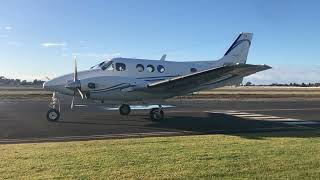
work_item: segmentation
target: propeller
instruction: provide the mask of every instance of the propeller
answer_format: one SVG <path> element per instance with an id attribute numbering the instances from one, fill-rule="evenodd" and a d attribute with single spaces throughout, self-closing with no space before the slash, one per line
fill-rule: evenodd
<path id="1" fill-rule="evenodd" d="M 82 91 L 81 90 L 81 83 L 79 79 L 78 80 L 77 64 L 76 55 L 74 58 L 74 73 L 73 82 L 68 83 L 65 87 L 71 90 L 73 90 L 74 93 L 73 96 L 71 104 L 71 108 L 72 110 L 74 106 L 74 102 L 77 91 L 79 93 L 82 99 L 84 99 L 84 95 Z"/>

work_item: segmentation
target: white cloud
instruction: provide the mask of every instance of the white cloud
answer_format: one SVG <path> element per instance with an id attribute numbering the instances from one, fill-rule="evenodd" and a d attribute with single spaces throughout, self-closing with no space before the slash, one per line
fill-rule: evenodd
<path id="1" fill-rule="evenodd" d="M 59 43 L 45 42 L 47 43 L 43 43 L 40 45 L 47 48 L 50 47 L 65 47 L 66 45 L 66 43 L 62 42 L 63 43 Z"/>
<path id="2" fill-rule="evenodd" d="M 272 69 L 254 74 L 245 78 L 245 82 L 249 81 L 255 84 L 263 84 L 282 83 L 303 83 L 301 82 L 307 83 L 312 82 L 310 83 L 320 82 L 320 66 L 318 65 L 284 65 L 280 66 L 274 66 Z"/>
<path id="3" fill-rule="evenodd" d="M 12 30 L 12 27 L 11 26 L 7 26 L 3 28 L 8 31 Z"/>
<path id="4" fill-rule="evenodd" d="M 23 44 L 23 43 L 15 41 L 10 41 L 9 40 L 8 45 L 18 47 L 18 46 L 22 46 Z"/>

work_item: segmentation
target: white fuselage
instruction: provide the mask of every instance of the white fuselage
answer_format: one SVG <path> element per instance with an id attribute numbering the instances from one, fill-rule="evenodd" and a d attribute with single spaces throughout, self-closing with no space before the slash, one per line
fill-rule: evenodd
<path id="1" fill-rule="evenodd" d="M 150 83 L 164 80 L 204 70 L 209 68 L 222 66 L 219 61 L 185 62 L 164 61 L 156 60 L 134 59 L 128 58 L 114 58 L 99 66 L 93 67 L 92 69 L 78 72 L 78 78 L 81 82 L 81 89 L 85 92 L 90 92 L 90 99 L 99 100 L 105 100 L 125 102 L 138 101 L 147 101 L 167 98 L 179 95 L 183 95 L 190 92 L 173 93 L 169 92 L 156 93 L 139 91 L 135 91 L 132 89 L 137 89 L 145 87 Z M 67 74 L 46 82 L 44 85 L 45 89 L 61 93 L 67 95 L 73 95 L 73 91 L 66 88 L 65 85 L 73 79 L 73 74 Z M 89 83 L 93 83 L 96 87 L 92 88 L 88 87 Z M 112 63 L 109 67 L 101 68 L 108 63 Z"/>

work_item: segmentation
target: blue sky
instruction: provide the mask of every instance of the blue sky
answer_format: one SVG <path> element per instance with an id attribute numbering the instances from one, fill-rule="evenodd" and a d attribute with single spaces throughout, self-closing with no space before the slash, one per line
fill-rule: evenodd
<path id="1" fill-rule="evenodd" d="M 72 71 L 72 56 L 77 54 L 79 69 L 86 69 L 104 59 L 115 56 L 159 59 L 163 53 L 168 54 L 168 59 L 180 61 L 217 59 L 221 57 L 236 37 L 239 32 L 254 32 L 254 38 L 247 63 L 258 64 L 267 64 L 276 68 L 249 78 L 250 80 L 263 83 L 269 83 L 274 81 L 289 82 L 300 81 L 311 82 L 320 81 L 320 20 L 320 2 L 308 0 L 304 1 L 290 0 L 277 1 L 273 0 L 266 1 L 246 0 L 241 1 L 187 0 L 106 0 L 96 1 L 72 0 L 68 1 L 62 0 L 27 0 L 23 1 L 9 0 L 2 0 L 0 8 L 0 72 L 7 77 L 27 79 L 50 77 L 67 73 Z"/>

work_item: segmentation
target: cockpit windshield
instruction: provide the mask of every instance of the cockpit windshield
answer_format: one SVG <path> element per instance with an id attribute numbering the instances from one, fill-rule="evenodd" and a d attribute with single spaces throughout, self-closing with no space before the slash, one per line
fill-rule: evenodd
<path id="1" fill-rule="evenodd" d="M 91 67 L 90 69 L 100 69 L 101 67 L 105 62 L 105 61 L 102 62 L 96 65 Z"/>
<path id="2" fill-rule="evenodd" d="M 104 61 L 90 68 L 91 69 L 98 69 L 107 70 L 105 69 L 109 70 L 113 70 L 113 61 Z"/>
<path id="3" fill-rule="evenodd" d="M 107 70 L 105 69 L 109 70 L 113 70 L 113 61 L 107 61 L 109 62 L 105 62 L 101 67 L 102 70 Z"/>

